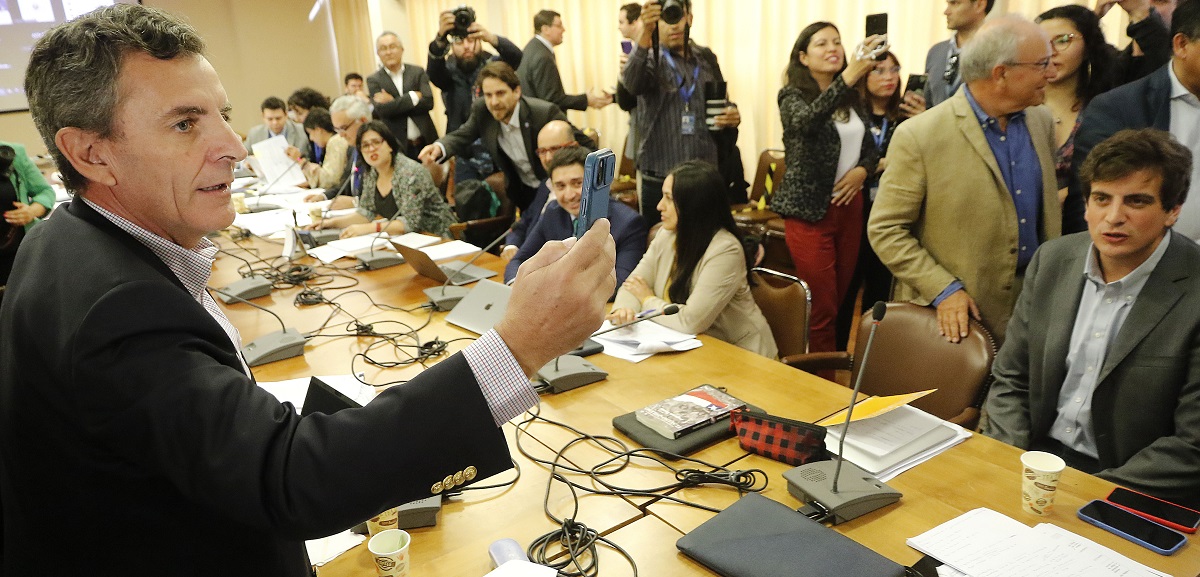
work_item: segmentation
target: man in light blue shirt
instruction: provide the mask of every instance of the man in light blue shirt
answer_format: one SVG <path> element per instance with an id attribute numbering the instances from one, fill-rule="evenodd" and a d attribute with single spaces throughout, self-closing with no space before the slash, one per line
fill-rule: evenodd
<path id="1" fill-rule="evenodd" d="M 1193 507 L 1200 503 L 1200 247 L 1173 229 L 1188 193 L 1192 162 L 1189 150 L 1163 130 L 1124 130 L 1096 146 L 1082 168 L 1088 231 L 1047 242 L 1034 254 L 1002 347 L 992 368 L 995 381 L 984 408 L 988 416 L 982 432 L 1015 446 L 1058 453 L 1071 466 L 1129 487 Z"/>

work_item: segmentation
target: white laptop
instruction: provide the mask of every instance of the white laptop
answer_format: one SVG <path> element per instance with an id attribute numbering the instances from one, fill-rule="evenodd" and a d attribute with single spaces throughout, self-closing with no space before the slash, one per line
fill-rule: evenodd
<path id="1" fill-rule="evenodd" d="M 482 334 L 488 331 L 504 317 L 512 287 L 485 279 L 479 282 L 453 309 L 446 317 L 446 322 L 477 334 Z"/>

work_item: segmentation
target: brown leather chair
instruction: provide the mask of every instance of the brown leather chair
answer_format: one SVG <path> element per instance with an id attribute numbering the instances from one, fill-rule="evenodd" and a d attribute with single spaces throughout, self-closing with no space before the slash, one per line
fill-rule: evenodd
<path id="1" fill-rule="evenodd" d="M 794 355 L 801 355 L 808 352 L 809 336 L 809 319 L 811 312 L 811 295 L 808 285 L 800 278 L 761 267 L 755 267 L 750 273 L 755 285 L 751 289 L 755 301 L 766 318 L 777 346 L 780 358 L 785 360 Z"/>
<path id="2" fill-rule="evenodd" d="M 978 423 L 982 404 L 986 397 L 991 381 L 990 369 L 996 353 L 996 346 L 989 332 L 975 320 L 970 319 L 970 336 L 955 345 L 938 334 L 936 309 L 911 303 L 887 303 L 887 311 L 878 328 L 869 356 L 870 367 L 864 375 L 861 391 L 878 397 L 934 389 L 938 390 L 913 402 L 912 406 L 969 429 L 974 429 Z M 837 353 L 812 353 L 787 360 L 789 365 L 811 372 L 819 370 L 839 369 L 851 371 L 851 385 L 857 379 L 861 366 L 858 357 L 841 352 Z M 873 321 L 868 311 L 860 322 L 854 350 L 858 353 L 865 349 Z"/>
<path id="3" fill-rule="evenodd" d="M 482 247 L 507 230 L 514 222 L 514 211 L 512 203 L 506 193 L 506 181 L 503 173 L 498 172 L 483 179 L 496 194 L 501 203 L 496 216 L 451 224 L 448 230 L 454 239 L 468 241 Z"/>
<path id="4" fill-rule="evenodd" d="M 770 201 L 770 197 L 782 181 L 785 172 L 784 151 L 779 149 L 766 149 L 760 155 L 754 179 L 749 192 L 749 200 L 747 204 L 737 205 L 733 207 L 735 221 L 739 223 L 754 224 L 762 223 L 779 218 L 778 214 L 765 208 Z M 760 209 L 760 204 L 765 207 Z"/>

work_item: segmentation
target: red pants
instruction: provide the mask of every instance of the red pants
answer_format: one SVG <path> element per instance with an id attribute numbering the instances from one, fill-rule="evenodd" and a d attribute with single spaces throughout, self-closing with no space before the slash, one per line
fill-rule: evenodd
<path id="1" fill-rule="evenodd" d="M 795 218 L 785 218 L 785 230 L 786 242 L 798 276 L 807 283 L 811 291 L 812 305 L 810 320 L 810 352 L 834 352 L 836 345 L 836 319 L 840 304 L 845 297 L 854 273 L 860 245 L 863 226 L 863 201 L 861 193 L 847 206 L 830 206 L 826 215 L 820 222 L 812 223 Z"/>

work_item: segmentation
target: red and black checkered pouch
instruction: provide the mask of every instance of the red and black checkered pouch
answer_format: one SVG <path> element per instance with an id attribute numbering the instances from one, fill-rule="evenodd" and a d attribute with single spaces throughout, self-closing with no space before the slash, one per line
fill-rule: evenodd
<path id="1" fill-rule="evenodd" d="M 825 443 L 826 429 L 822 426 L 783 418 L 763 413 L 748 412 L 744 409 L 735 409 L 730 416 L 730 429 L 737 435 L 740 445 L 744 450 L 795 466 L 830 459 Z"/>

